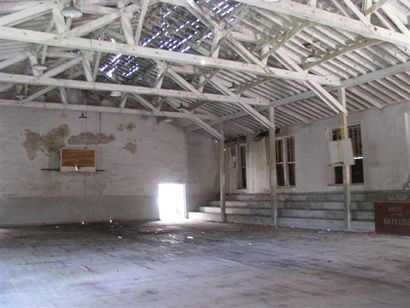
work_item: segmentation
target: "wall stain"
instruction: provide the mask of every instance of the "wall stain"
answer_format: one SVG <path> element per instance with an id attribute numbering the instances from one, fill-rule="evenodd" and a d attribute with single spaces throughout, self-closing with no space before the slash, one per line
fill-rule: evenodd
<path id="1" fill-rule="evenodd" d="M 68 144 L 73 145 L 90 145 L 107 144 L 115 140 L 115 136 L 112 134 L 96 133 L 96 134 L 89 132 L 85 132 L 78 135 L 74 135 L 69 138 L 68 140 Z"/>
<path id="2" fill-rule="evenodd" d="M 26 149 L 28 158 L 31 160 L 34 160 L 36 156 L 38 150 L 40 150 L 49 156 L 53 153 L 55 154 L 59 153 L 60 149 L 65 146 L 65 139 L 70 133 L 68 124 L 63 124 L 48 132 L 48 133 L 44 135 L 34 132 L 29 129 L 25 129 L 26 140 L 22 144 Z"/>
<path id="3" fill-rule="evenodd" d="M 129 131 L 132 131 L 136 126 L 134 123 L 130 122 L 123 127 Z"/>
<path id="4" fill-rule="evenodd" d="M 137 126 L 134 123 L 130 122 L 128 123 L 121 123 L 117 125 L 116 129 L 119 131 L 124 131 L 124 129 L 129 130 L 127 131 L 131 131 Z"/>
<path id="5" fill-rule="evenodd" d="M 127 143 L 122 149 L 123 149 L 130 152 L 130 153 L 135 154 L 137 151 L 137 145 L 135 141 L 131 141 Z"/>

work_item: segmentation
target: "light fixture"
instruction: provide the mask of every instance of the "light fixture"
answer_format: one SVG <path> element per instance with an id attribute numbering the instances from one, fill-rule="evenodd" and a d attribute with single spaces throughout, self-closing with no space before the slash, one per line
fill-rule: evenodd
<path id="1" fill-rule="evenodd" d="M 310 63 L 317 62 L 321 60 L 321 57 L 318 55 L 314 45 L 318 43 L 318 41 L 313 41 L 312 43 L 308 42 L 306 42 L 302 45 L 310 52 L 310 55 L 306 57 L 305 61 L 306 63 Z"/>
<path id="2" fill-rule="evenodd" d="M 34 64 L 32 65 L 32 69 L 33 69 L 40 72 L 45 71 L 49 68 L 46 65 L 37 63 L 38 64 Z"/>
<path id="3" fill-rule="evenodd" d="M 163 121 L 166 123 L 172 123 L 173 121 L 173 119 L 171 118 L 167 118 Z"/>
<path id="4" fill-rule="evenodd" d="M 118 91 L 112 91 L 110 94 L 111 97 L 121 97 L 122 96 L 122 92 Z"/>
<path id="5" fill-rule="evenodd" d="M 80 119 L 82 120 L 87 119 L 87 117 L 84 113 L 83 111 L 79 117 L 79 119 Z"/>
<path id="6" fill-rule="evenodd" d="M 321 60 L 321 58 L 316 52 L 316 50 L 312 50 L 314 51 L 305 59 L 305 62 L 311 63 L 313 62 L 317 62 Z"/>
<path id="7" fill-rule="evenodd" d="M 20 101 L 24 100 L 27 96 L 23 94 L 17 94 L 16 97 L 16 99 Z"/>
<path id="8" fill-rule="evenodd" d="M 61 13 L 64 17 L 73 19 L 82 17 L 83 13 L 78 9 L 74 6 L 70 6 L 63 8 L 61 11 Z"/>
<path id="9" fill-rule="evenodd" d="M 236 89 L 238 85 L 234 82 L 236 81 L 233 81 L 231 86 L 228 88 L 229 90 Z"/>

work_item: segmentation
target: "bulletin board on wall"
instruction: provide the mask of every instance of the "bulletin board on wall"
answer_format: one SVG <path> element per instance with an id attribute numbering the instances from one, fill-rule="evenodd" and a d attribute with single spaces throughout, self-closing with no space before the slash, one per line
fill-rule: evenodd
<path id="1" fill-rule="evenodd" d="M 96 172 L 96 154 L 94 149 L 84 148 L 62 148 L 60 151 L 60 171 L 65 172 Z"/>

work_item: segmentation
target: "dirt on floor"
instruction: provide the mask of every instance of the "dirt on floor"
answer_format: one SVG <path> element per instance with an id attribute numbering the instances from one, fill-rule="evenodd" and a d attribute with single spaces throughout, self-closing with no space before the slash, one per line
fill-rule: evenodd
<path id="1" fill-rule="evenodd" d="M 333 232 L 228 224 L 196 222 L 164 223 L 114 223 L 80 224 L 0 229 L 0 307 L 250 307 L 410 307 L 410 238 L 356 233 Z"/>

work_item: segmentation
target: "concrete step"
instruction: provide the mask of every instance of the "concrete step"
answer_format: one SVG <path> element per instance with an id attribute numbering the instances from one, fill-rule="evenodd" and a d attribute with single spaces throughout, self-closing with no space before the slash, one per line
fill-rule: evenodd
<path id="1" fill-rule="evenodd" d="M 282 203 L 284 208 L 297 209 L 301 209 L 324 210 L 344 210 L 344 201 L 322 201 L 318 202 L 314 201 L 288 201 Z M 370 211 L 374 211 L 374 203 L 370 202 L 360 202 L 356 201 L 351 203 L 351 209 L 353 210 Z"/>
<path id="2" fill-rule="evenodd" d="M 352 194 L 352 200 L 357 201 L 366 201 L 374 203 L 375 202 L 396 201 L 405 201 L 410 200 L 410 192 L 408 191 L 376 191 L 372 192 L 364 192 L 356 193 Z"/>
<path id="3" fill-rule="evenodd" d="M 343 193 L 335 192 L 333 193 L 278 193 L 278 199 L 281 201 L 343 201 Z M 226 200 L 233 201 L 270 201 L 270 194 L 226 194 Z"/>
<path id="4" fill-rule="evenodd" d="M 279 213 L 279 217 L 302 218 L 309 218 L 332 219 L 344 219 L 344 210 L 332 210 L 290 209 L 283 209 L 279 208 L 278 215 Z M 270 216 L 271 214 L 271 208 L 258 208 L 236 207 L 226 207 L 226 213 L 229 214 L 241 215 Z M 352 210 L 352 220 L 370 221 L 374 221 L 374 213 L 371 211 L 356 211 Z M 205 213 L 209 213 L 220 214 L 220 207 L 212 206 L 207 206 L 203 207 L 200 207 L 200 212 Z"/>
<path id="5" fill-rule="evenodd" d="M 296 209 L 317 210 L 343 210 L 344 206 L 344 203 L 342 202 L 329 201 L 325 202 L 323 201 L 319 202 L 309 201 L 288 201 L 282 203 L 282 207 L 285 209 Z"/>
<path id="6" fill-rule="evenodd" d="M 375 225 L 374 221 L 357 221 L 357 220 L 351 222 L 351 227 L 353 231 L 370 231 L 368 230 L 374 231 L 375 229 Z"/>
<path id="7" fill-rule="evenodd" d="M 373 202 L 363 201 L 355 201 L 351 203 L 351 208 L 352 210 L 363 211 L 369 211 L 374 212 L 374 204 Z"/>
<path id="8" fill-rule="evenodd" d="M 323 229 L 342 230 L 344 227 L 344 220 L 315 219 L 299 218 L 289 218 L 279 217 L 278 220 L 278 225 L 284 227 L 296 227 L 300 228 Z M 263 216 L 241 215 L 227 214 L 227 222 L 232 223 L 254 224 L 259 225 L 272 225 L 272 221 L 270 216 Z M 220 215 L 215 213 L 211 213 L 189 212 L 189 218 L 198 220 L 220 222 Z"/>
<path id="9" fill-rule="evenodd" d="M 345 224 L 343 219 L 329 219 L 307 218 L 278 217 L 278 225 L 282 227 L 291 227 L 315 229 L 345 230 Z M 227 214 L 227 222 L 234 223 L 265 225 L 272 225 L 272 221 L 270 216 L 261 216 L 243 215 Z M 220 222 L 220 213 L 212 213 L 190 212 L 189 215 L 189 219 L 192 219 L 205 221 Z M 363 231 L 374 230 L 374 222 L 370 221 L 352 221 L 352 231 Z"/>
<path id="10" fill-rule="evenodd" d="M 333 219 L 342 219 L 344 218 L 344 214 L 343 210 L 314 210 L 308 209 L 310 210 L 290 209 L 279 209 L 278 214 L 279 218 L 283 217 L 284 218 L 299 218 L 328 219 L 332 220 Z"/>
<path id="11" fill-rule="evenodd" d="M 226 196 L 226 200 L 233 201 L 270 201 L 270 195 L 268 194 L 227 194 Z"/>
<path id="12" fill-rule="evenodd" d="M 343 219 L 329 219 L 307 218 L 300 218 L 282 217 L 278 217 L 278 226 L 291 227 L 305 228 L 314 229 L 321 229 L 342 230 L 346 227 Z"/>
<path id="13" fill-rule="evenodd" d="M 266 208 L 270 208 L 271 206 L 269 201 L 258 201 L 253 200 L 253 201 L 225 201 L 226 207 L 247 207 Z M 220 206 L 220 201 L 216 200 L 217 201 L 210 201 L 208 205 L 211 206 Z"/>
<path id="14" fill-rule="evenodd" d="M 301 218 L 280 218 L 279 216 L 278 221 L 279 226 L 288 227 L 292 227 L 312 229 L 320 229 L 341 230 L 345 230 L 345 223 L 343 219 L 323 219 Z M 351 231 L 367 231 L 376 229 L 373 221 L 351 221 Z"/>
<path id="15" fill-rule="evenodd" d="M 232 223 L 250 224 L 263 225 L 272 225 L 272 221 L 271 216 L 261 216 L 241 215 L 227 215 L 227 222 Z"/>
<path id="16" fill-rule="evenodd" d="M 410 191 L 364 191 L 362 192 L 352 192 L 352 202 L 356 201 L 360 202 L 363 201 L 372 202 L 395 201 L 401 201 L 410 200 Z M 342 202 L 344 198 L 343 192 L 324 192 L 302 193 L 278 193 L 278 199 L 281 201 L 313 201 L 317 202 L 336 201 Z M 270 198 L 269 194 L 227 194 L 227 200 L 232 201 L 269 201 Z"/>
<path id="17" fill-rule="evenodd" d="M 254 224 L 261 225 L 271 225 L 271 217 L 269 216 L 242 215 L 229 214 L 227 216 L 227 222 L 232 223 Z M 207 221 L 220 222 L 220 214 L 214 213 L 189 212 L 188 218 L 190 219 Z"/>
<path id="18" fill-rule="evenodd" d="M 317 202 L 336 201 L 343 202 L 345 196 L 341 193 L 296 193 L 294 194 L 278 194 L 278 199 L 282 201 L 312 201 Z"/>
<path id="19" fill-rule="evenodd" d="M 278 202 L 278 208 L 289 209 L 300 209 L 323 210 L 344 210 L 344 202 L 328 201 L 315 202 L 313 201 L 288 201 L 286 202 Z M 260 208 L 270 209 L 271 205 L 269 201 L 230 201 L 226 201 L 226 208 L 233 207 Z M 352 202 L 351 206 L 352 210 L 370 211 L 374 211 L 374 204 L 371 202 Z M 220 201 L 211 201 L 208 206 L 215 207 L 220 207 Z"/>
<path id="20" fill-rule="evenodd" d="M 353 210 L 351 214 L 352 216 L 352 220 L 355 221 L 369 221 L 374 222 L 374 211 L 357 211 Z"/>
<path id="21" fill-rule="evenodd" d="M 344 215 L 344 212 L 339 210 L 310 210 L 288 209 L 279 209 L 278 213 L 279 217 L 309 218 L 320 218 L 339 219 L 343 219 Z M 226 207 L 226 213 L 229 214 L 240 215 L 263 216 L 271 216 L 271 209 L 261 208 L 234 207 Z M 201 207 L 199 212 L 206 213 L 220 213 L 220 207 Z"/>
<path id="22" fill-rule="evenodd" d="M 193 212 L 189 212 L 188 215 L 188 217 L 189 219 L 207 221 L 218 222 L 222 221 L 220 219 L 220 214 L 212 213 Z"/>
<path id="23" fill-rule="evenodd" d="M 269 208 L 258 208 L 238 207 L 227 207 L 226 209 L 226 213 L 229 214 L 250 215 L 258 215 L 267 216 L 271 215 L 271 209 Z M 200 212 L 207 213 L 219 213 L 221 212 L 220 207 L 216 207 L 215 206 L 211 207 L 200 207 Z"/>

